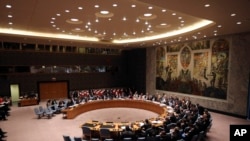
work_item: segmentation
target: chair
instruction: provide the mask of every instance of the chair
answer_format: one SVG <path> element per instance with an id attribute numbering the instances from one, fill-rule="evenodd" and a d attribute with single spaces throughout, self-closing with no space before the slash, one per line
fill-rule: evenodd
<path id="1" fill-rule="evenodd" d="M 51 111 L 47 108 L 45 109 L 45 113 L 44 113 L 49 119 L 53 116 L 53 112 Z"/>
<path id="2" fill-rule="evenodd" d="M 41 106 L 39 106 L 39 111 L 43 113 L 45 113 L 45 111 L 43 107 Z"/>
<path id="3" fill-rule="evenodd" d="M 35 114 L 38 116 L 38 120 L 39 119 L 45 114 L 38 109 L 40 108 L 35 107 L 34 110 Z"/>
<path id="4" fill-rule="evenodd" d="M 82 126 L 82 132 L 84 136 L 84 138 L 89 138 L 90 140 L 92 136 L 91 135 L 91 129 L 90 128 L 86 126 Z"/>
<path id="5" fill-rule="evenodd" d="M 103 141 L 114 141 L 114 139 L 106 139 Z"/>
<path id="6" fill-rule="evenodd" d="M 203 141 L 205 136 L 204 135 L 204 131 L 200 131 L 198 135 L 197 141 Z"/>
<path id="7" fill-rule="evenodd" d="M 191 141 L 197 141 L 198 138 L 198 134 L 196 134 L 192 136 Z"/>
<path id="8" fill-rule="evenodd" d="M 47 108 L 47 110 L 48 108 L 50 112 L 51 111 L 54 115 L 57 111 L 58 110 L 51 108 L 55 106 L 52 105 Z"/>
<path id="9" fill-rule="evenodd" d="M 107 128 L 100 128 L 99 135 L 100 133 L 100 138 L 101 140 L 106 139 L 107 139 L 111 138 L 111 134 L 109 129 Z"/>
<path id="10" fill-rule="evenodd" d="M 146 137 L 139 137 L 138 136 L 137 141 L 146 141 Z"/>
<path id="11" fill-rule="evenodd" d="M 82 141 L 82 138 L 80 137 L 74 137 L 74 141 Z"/>
<path id="12" fill-rule="evenodd" d="M 64 141 L 74 141 L 69 137 L 71 136 L 65 135 L 63 135 L 63 137 Z"/>
<path id="13" fill-rule="evenodd" d="M 132 141 L 132 138 L 123 138 L 123 141 Z"/>

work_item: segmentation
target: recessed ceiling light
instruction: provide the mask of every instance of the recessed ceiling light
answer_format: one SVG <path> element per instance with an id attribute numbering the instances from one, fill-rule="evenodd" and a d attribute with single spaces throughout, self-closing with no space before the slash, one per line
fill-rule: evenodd
<path id="1" fill-rule="evenodd" d="M 110 11 L 102 10 L 104 11 L 100 11 L 100 13 L 105 15 L 110 13 L 108 12 Z"/>
<path id="2" fill-rule="evenodd" d="M 66 13 L 69 13 L 71 11 L 69 10 L 65 10 Z"/>
<path id="3" fill-rule="evenodd" d="M 235 23 L 239 25 L 243 23 L 241 22 L 237 22 L 238 23 Z"/>
<path id="4" fill-rule="evenodd" d="M 84 8 L 82 7 L 78 7 L 79 10 L 82 10 Z"/>
<path id="5" fill-rule="evenodd" d="M 73 24 L 82 24 L 82 21 L 76 18 L 72 18 L 65 21 L 68 23 Z"/>
<path id="6" fill-rule="evenodd" d="M 99 5 L 96 5 L 93 7 L 98 8 L 99 8 Z"/>
<path id="7" fill-rule="evenodd" d="M 118 5 L 117 4 L 113 4 L 113 7 L 117 7 Z"/>
<path id="8" fill-rule="evenodd" d="M 223 26 L 221 25 L 216 26 L 219 28 L 220 28 Z"/>
<path id="9" fill-rule="evenodd" d="M 12 6 L 8 4 L 7 3 L 6 8 L 12 8 Z"/>
<path id="10" fill-rule="evenodd" d="M 232 13 L 231 16 L 236 16 L 236 14 L 234 13 Z"/>
<path id="11" fill-rule="evenodd" d="M 176 13 L 172 13 L 172 15 L 176 15 Z"/>
<path id="12" fill-rule="evenodd" d="M 54 20 L 57 18 L 53 17 L 50 19 Z"/>
<path id="13" fill-rule="evenodd" d="M 12 15 L 8 15 L 8 18 L 12 18 L 13 16 Z"/>
<path id="14" fill-rule="evenodd" d="M 162 12 L 166 12 L 166 9 L 162 9 Z"/>
<path id="15" fill-rule="evenodd" d="M 135 8 L 137 6 L 133 4 L 133 5 L 130 6 L 133 8 Z"/>
<path id="16" fill-rule="evenodd" d="M 147 17 L 152 16 L 152 14 L 150 13 L 145 13 L 144 16 Z"/>
<path id="17" fill-rule="evenodd" d="M 73 18 L 69 19 L 74 22 L 80 21 L 78 20 L 80 19 Z"/>
<path id="18" fill-rule="evenodd" d="M 10 22 L 7 24 L 11 25 L 14 23 Z"/>
<path id="19" fill-rule="evenodd" d="M 153 7 L 151 6 L 149 6 L 148 9 L 153 9 Z"/>
<path id="20" fill-rule="evenodd" d="M 210 4 L 205 4 L 204 7 L 210 7 Z"/>
<path id="21" fill-rule="evenodd" d="M 55 15 L 60 16 L 62 15 L 58 13 L 58 14 Z"/>

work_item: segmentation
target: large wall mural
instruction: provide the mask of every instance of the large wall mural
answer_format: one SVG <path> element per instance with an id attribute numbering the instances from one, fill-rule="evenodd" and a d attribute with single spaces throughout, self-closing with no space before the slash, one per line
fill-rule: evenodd
<path id="1" fill-rule="evenodd" d="M 214 40 L 206 40 L 174 45 L 157 47 L 156 52 L 156 89 L 161 90 L 168 91 L 177 92 L 190 95 L 202 96 L 221 99 L 227 99 L 228 69 L 229 51 L 230 39 L 216 39 Z"/>

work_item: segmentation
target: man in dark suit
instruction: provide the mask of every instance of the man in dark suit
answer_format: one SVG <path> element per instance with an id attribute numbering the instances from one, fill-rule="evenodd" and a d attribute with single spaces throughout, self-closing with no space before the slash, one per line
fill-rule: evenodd
<path id="1" fill-rule="evenodd" d="M 135 134 L 129 126 L 124 127 L 126 128 L 121 132 L 121 136 L 122 140 L 124 138 L 132 138 L 133 141 L 135 138 Z"/>

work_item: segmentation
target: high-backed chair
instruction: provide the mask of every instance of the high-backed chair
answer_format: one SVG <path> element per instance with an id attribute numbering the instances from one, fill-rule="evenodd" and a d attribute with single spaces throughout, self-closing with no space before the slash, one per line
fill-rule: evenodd
<path id="1" fill-rule="evenodd" d="M 64 141 L 73 141 L 73 139 L 69 138 L 71 137 L 67 135 L 63 135 L 63 137 Z"/>
<path id="2" fill-rule="evenodd" d="M 39 110 L 39 108 L 35 107 L 34 110 L 35 113 L 38 117 L 39 120 L 43 115 L 44 113 Z"/>
<path id="3" fill-rule="evenodd" d="M 138 136 L 137 141 L 146 141 L 146 137 L 139 137 Z"/>
<path id="4" fill-rule="evenodd" d="M 83 141 L 81 137 L 74 137 L 74 141 Z"/>
<path id="5" fill-rule="evenodd" d="M 106 139 L 110 139 L 111 138 L 111 134 L 109 129 L 107 128 L 100 128 L 99 135 L 100 133 L 100 138 L 101 140 Z"/>
<path id="6" fill-rule="evenodd" d="M 49 118 L 51 118 L 53 116 L 53 112 L 51 111 L 47 108 L 46 107 L 45 112 L 44 114 Z"/>
<path id="7" fill-rule="evenodd" d="M 90 128 L 86 126 L 82 126 L 82 131 L 84 138 L 89 139 L 93 138 L 92 137 L 91 134 L 92 136 L 91 132 L 92 133 Z"/>
<path id="8" fill-rule="evenodd" d="M 132 141 L 132 138 L 128 137 L 126 138 L 121 139 L 124 141 Z"/>

